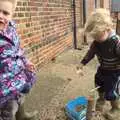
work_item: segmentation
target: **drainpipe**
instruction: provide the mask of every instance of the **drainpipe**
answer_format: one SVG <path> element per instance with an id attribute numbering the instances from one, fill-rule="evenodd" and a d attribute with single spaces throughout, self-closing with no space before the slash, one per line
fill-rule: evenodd
<path id="1" fill-rule="evenodd" d="M 84 0 L 82 1 L 83 5 L 83 25 L 85 25 L 86 21 L 86 0 Z M 87 39 L 85 35 L 84 34 L 84 39 L 83 44 L 87 44 Z"/>
<path id="2" fill-rule="evenodd" d="M 77 49 L 77 40 L 76 27 L 76 5 L 75 0 L 72 0 L 73 14 L 73 38 L 74 36 L 73 45 L 74 49 Z"/>
<path id="3" fill-rule="evenodd" d="M 97 0 L 95 0 L 95 8 L 97 8 Z"/>
<path id="4" fill-rule="evenodd" d="M 116 12 L 117 16 L 117 20 L 116 27 L 116 33 L 119 34 L 118 26 L 119 22 L 119 12 Z"/>
<path id="5" fill-rule="evenodd" d="M 85 25 L 86 21 L 86 0 L 83 0 L 83 25 Z"/>

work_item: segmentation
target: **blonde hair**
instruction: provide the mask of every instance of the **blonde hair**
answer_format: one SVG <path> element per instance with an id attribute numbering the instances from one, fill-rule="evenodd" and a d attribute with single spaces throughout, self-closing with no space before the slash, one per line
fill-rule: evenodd
<path id="1" fill-rule="evenodd" d="M 15 10 L 17 3 L 18 0 L 3 0 L 6 1 L 11 2 L 13 5 L 13 12 Z M 0 1 L 4 1 L 2 0 L 0 0 Z"/>
<path id="2" fill-rule="evenodd" d="M 98 35 L 99 33 L 104 31 L 107 30 L 111 29 L 113 27 L 112 18 L 111 19 L 109 10 L 101 8 L 97 9 L 91 14 L 91 17 L 90 15 L 85 25 L 85 30 L 84 28 L 85 33 L 87 33 L 93 35 Z"/>

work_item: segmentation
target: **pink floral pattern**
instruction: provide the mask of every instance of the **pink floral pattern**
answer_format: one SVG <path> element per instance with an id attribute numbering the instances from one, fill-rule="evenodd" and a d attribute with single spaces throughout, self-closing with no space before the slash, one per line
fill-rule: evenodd
<path id="1" fill-rule="evenodd" d="M 31 88 L 34 83 L 36 79 L 35 78 L 35 73 L 30 71 L 28 71 L 27 67 L 26 69 L 26 65 L 29 61 L 25 58 L 23 50 L 20 47 L 20 43 L 19 38 L 16 32 L 16 29 L 15 24 L 13 21 L 9 23 L 9 25 L 6 30 L 2 31 L 0 31 L 0 106 L 2 105 L 6 102 L 11 99 L 17 99 L 19 95 L 27 89 L 27 90 Z"/>

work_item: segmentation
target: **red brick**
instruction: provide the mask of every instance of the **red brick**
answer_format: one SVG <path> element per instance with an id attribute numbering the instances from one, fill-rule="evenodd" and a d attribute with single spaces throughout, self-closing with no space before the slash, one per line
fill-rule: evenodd
<path id="1" fill-rule="evenodd" d="M 58 55 L 62 52 L 67 48 L 73 46 L 73 39 L 73 32 L 72 34 L 73 28 L 73 9 L 71 0 L 66 0 L 62 1 L 58 0 L 22 0 L 18 2 L 16 10 L 14 15 L 14 19 L 17 23 L 18 28 L 18 32 L 20 36 L 21 40 L 21 46 L 24 47 L 30 51 L 27 51 L 27 56 L 34 62 L 37 67 L 41 66 L 41 64 L 46 63 L 50 60 Z M 81 27 L 83 23 L 83 12 L 82 0 L 75 0 L 76 4 L 76 23 L 77 29 Z M 87 3 L 87 15 L 89 15 L 91 11 L 93 11 L 95 6 L 94 4 L 94 0 L 89 0 Z M 102 0 L 96 0 L 99 2 L 98 6 L 100 6 L 100 1 Z M 107 4 L 106 2 L 102 4 Z"/>

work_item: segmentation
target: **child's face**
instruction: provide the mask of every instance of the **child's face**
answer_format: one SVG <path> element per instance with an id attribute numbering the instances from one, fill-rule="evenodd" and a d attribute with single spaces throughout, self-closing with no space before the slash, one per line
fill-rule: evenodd
<path id="1" fill-rule="evenodd" d="M 109 31 L 105 30 L 107 31 L 104 31 L 92 36 L 95 40 L 99 42 L 103 42 L 106 41 L 109 36 Z"/>
<path id="2" fill-rule="evenodd" d="M 8 1 L 3 1 L 5 0 L 2 1 L 0 0 L 0 30 L 2 30 L 7 26 L 9 21 L 12 19 L 13 9 L 13 4 L 12 3 Z"/>

